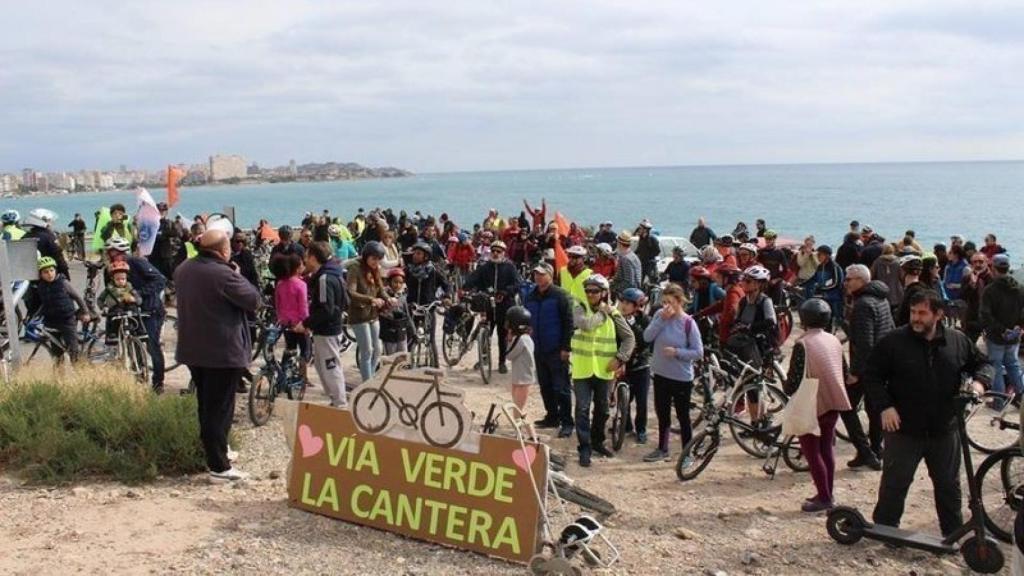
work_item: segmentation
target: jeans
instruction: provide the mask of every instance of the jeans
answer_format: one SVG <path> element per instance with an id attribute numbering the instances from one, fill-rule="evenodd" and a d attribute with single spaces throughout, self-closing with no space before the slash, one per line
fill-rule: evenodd
<path id="1" fill-rule="evenodd" d="M 960 482 L 961 447 L 957 431 L 951 431 L 941 436 L 922 438 L 896 433 L 886 433 L 883 466 L 877 503 L 873 513 L 873 519 L 875 523 L 898 527 L 904 510 L 905 500 L 920 461 L 924 459 L 933 485 L 935 504 L 942 535 L 946 536 L 962 525 L 962 496 Z"/>
<path id="2" fill-rule="evenodd" d="M 595 377 L 573 380 L 576 402 L 576 410 L 575 414 L 577 438 L 579 443 L 579 453 L 589 455 L 593 445 L 600 446 L 604 444 L 609 408 L 609 381 Z M 593 402 L 593 420 L 591 421 L 589 411 Z"/>
<path id="3" fill-rule="evenodd" d="M 572 426 L 574 422 L 572 408 L 573 391 L 570 385 L 567 361 L 562 360 L 560 350 L 546 353 L 535 350 L 534 356 L 538 382 L 546 413 L 545 420 L 564 426 Z"/>
<path id="4" fill-rule="evenodd" d="M 648 399 L 650 384 L 650 373 L 649 368 L 645 368 L 626 373 L 625 380 L 629 386 L 631 404 L 635 402 L 636 408 L 635 421 L 630 422 L 631 406 L 627 405 L 626 410 L 626 426 L 633 429 L 639 435 L 647 433 Z"/>
<path id="5" fill-rule="evenodd" d="M 817 490 L 816 498 L 818 502 L 827 503 L 833 503 L 833 495 L 835 460 L 834 456 L 835 430 L 839 412 L 833 410 L 822 414 L 818 418 L 820 436 L 812 434 L 805 434 L 798 437 L 802 452 L 809 465 L 812 478 Z"/>
<path id="6" fill-rule="evenodd" d="M 164 382 L 165 362 L 161 342 L 161 333 L 165 315 L 163 311 L 152 311 L 149 316 L 143 318 L 143 323 L 147 336 L 147 345 L 148 351 L 152 364 L 152 387 L 154 391 L 160 392 L 163 390 Z"/>
<path id="7" fill-rule="evenodd" d="M 689 413 L 690 411 L 693 382 L 687 382 L 671 379 L 655 374 L 653 378 L 654 388 L 654 400 L 659 430 L 658 449 L 668 453 L 668 445 L 671 426 L 671 411 L 674 406 L 681 428 L 681 440 L 683 448 L 692 439 L 692 426 Z"/>
<path id="8" fill-rule="evenodd" d="M 1005 377 L 1013 388 L 1008 393 L 1022 392 L 1021 370 L 1018 357 L 1020 344 L 997 344 L 990 339 L 986 339 L 987 350 L 989 361 L 993 367 L 994 373 L 991 385 L 992 390 L 1000 393 L 1008 392 L 1004 374 L 1005 368 Z"/>
<path id="9" fill-rule="evenodd" d="M 363 382 L 373 377 L 381 355 L 381 342 L 379 336 L 379 321 L 366 322 L 350 325 L 356 339 L 358 350 L 357 362 Z"/>
<path id="10" fill-rule="evenodd" d="M 200 427 L 200 436 L 204 449 L 207 465 L 211 472 L 222 472 L 232 468 L 227 456 L 228 436 L 231 428 L 235 405 L 236 391 L 242 380 L 245 368 L 207 368 L 188 366 L 196 389 L 196 396 L 198 404 L 198 416 Z"/>

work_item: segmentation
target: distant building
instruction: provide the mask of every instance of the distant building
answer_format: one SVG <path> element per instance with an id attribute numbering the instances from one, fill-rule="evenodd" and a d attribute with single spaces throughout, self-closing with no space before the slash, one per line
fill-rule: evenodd
<path id="1" fill-rule="evenodd" d="M 36 185 L 35 180 L 35 171 L 30 168 L 25 168 L 22 172 L 22 182 L 23 186 L 27 189 L 34 189 Z"/>
<path id="2" fill-rule="evenodd" d="M 247 167 L 247 176 L 259 176 L 261 172 L 259 165 L 255 162 Z"/>
<path id="3" fill-rule="evenodd" d="M 36 172 L 34 175 L 34 183 L 35 189 L 41 192 L 48 192 L 50 187 L 50 183 L 48 177 L 42 173 Z"/>
<path id="4" fill-rule="evenodd" d="M 294 177 L 298 175 L 298 171 L 296 162 L 293 158 L 289 162 L 288 171 L 289 175 Z"/>
<path id="5" fill-rule="evenodd" d="M 113 175 L 108 173 L 103 173 L 98 176 L 97 183 L 97 187 L 102 190 L 106 190 L 113 189 L 115 185 Z"/>
<path id="6" fill-rule="evenodd" d="M 0 174 L 0 193 L 6 194 L 17 193 L 21 183 L 19 178 L 12 174 Z"/>
<path id="7" fill-rule="evenodd" d="M 239 155 L 215 155 L 209 157 L 209 179 L 214 182 L 232 179 L 244 179 L 247 175 L 247 168 L 245 158 Z"/>

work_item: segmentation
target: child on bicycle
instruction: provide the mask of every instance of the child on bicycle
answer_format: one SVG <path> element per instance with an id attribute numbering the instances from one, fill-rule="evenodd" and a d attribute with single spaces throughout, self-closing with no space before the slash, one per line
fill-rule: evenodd
<path id="1" fill-rule="evenodd" d="M 384 347 L 385 355 L 408 351 L 408 339 L 415 331 L 406 296 L 405 275 L 403 268 L 397 267 L 388 271 L 385 291 L 388 297 L 397 300 L 396 304 L 381 311 L 380 316 L 380 337 Z"/>
<path id="2" fill-rule="evenodd" d="M 272 258 L 270 264 L 271 271 L 276 279 L 274 293 L 275 308 L 277 319 L 282 328 L 286 346 L 286 352 L 299 352 L 299 371 L 305 381 L 307 373 L 307 363 L 310 351 L 308 334 L 294 331 L 295 327 L 301 325 L 309 315 L 309 306 L 307 296 L 307 286 L 301 275 L 304 270 L 303 261 L 299 254 L 292 254 L 279 254 Z"/>
<path id="3" fill-rule="evenodd" d="M 55 258 L 43 257 L 38 260 L 39 280 L 36 290 L 44 326 L 58 332 L 62 345 L 73 363 L 77 361 L 79 349 L 77 326 L 77 321 L 89 322 L 88 309 L 84 300 L 66 278 L 57 275 Z M 59 349 L 50 346 L 50 352 L 59 363 L 62 357 Z"/>
<path id="4" fill-rule="evenodd" d="M 131 313 L 138 313 L 141 297 L 128 281 L 129 263 L 124 260 L 115 260 L 109 266 L 111 281 L 98 297 L 98 305 L 106 317 L 105 340 L 108 347 L 117 345 L 122 320 L 113 317 Z"/>
<path id="5" fill-rule="evenodd" d="M 513 306 L 506 312 L 505 327 L 512 341 L 507 354 L 507 358 L 510 364 L 511 392 L 515 404 L 521 411 L 525 412 L 530 388 L 536 385 L 536 369 L 534 357 L 534 343 L 530 334 L 531 324 L 531 313 L 523 306 Z"/>

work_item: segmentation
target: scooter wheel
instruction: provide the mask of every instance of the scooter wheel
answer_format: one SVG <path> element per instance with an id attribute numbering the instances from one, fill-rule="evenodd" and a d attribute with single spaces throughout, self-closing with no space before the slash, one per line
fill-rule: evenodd
<path id="1" fill-rule="evenodd" d="M 538 554 L 531 558 L 529 565 L 530 570 L 533 576 L 547 576 L 547 572 L 546 567 L 548 558 L 542 554 Z"/>
<path id="2" fill-rule="evenodd" d="M 979 540 L 976 536 L 972 536 L 963 543 L 960 549 L 962 556 L 966 563 L 973 571 L 985 574 L 993 574 L 998 572 L 1004 567 L 1005 558 L 997 543 L 991 539 Z"/>
<path id="3" fill-rule="evenodd" d="M 860 513 L 855 510 L 848 508 L 839 507 L 832 510 L 828 515 L 826 525 L 827 531 L 830 537 L 837 542 L 844 545 L 853 545 L 862 539 L 864 532 L 864 521 Z"/>

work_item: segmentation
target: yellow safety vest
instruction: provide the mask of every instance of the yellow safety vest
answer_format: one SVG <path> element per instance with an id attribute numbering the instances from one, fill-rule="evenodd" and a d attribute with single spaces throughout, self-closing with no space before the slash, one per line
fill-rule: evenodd
<path id="1" fill-rule="evenodd" d="M 614 322 L 611 316 L 605 318 L 605 322 L 592 331 L 575 330 L 571 340 L 572 356 L 572 378 L 576 380 L 595 377 L 605 380 L 611 380 L 614 374 L 607 366 L 615 357 L 618 349 Z M 583 305 L 589 318 L 593 313 L 586 301 Z M 619 315 L 618 309 L 612 309 L 612 316 Z"/>
<path id="2" fill-rule="evenodd" d="M 575 277 L 572 276 L 567 267 L 560 270 L 560 285 L 566 291 L 577 301 L 585 305 L 586 307 L 587 301 L 583 284 L 592 274 L 591 269 L 585 268 Z"/>
<path id="3" fill-rule="evenodd" d="M 9 233 L 11 240 L 19 240 L 23 238 L 26 232 L 13 223 L 4 227 L 3 231 Z"/>
<path id="4" fill-rule="evenodd" d="M 199 253 L 197 249 L 194 244 L 195 243 L 190 242 L 186 242 L 185 244 L 187 259 L 191 259 L 196 257 Z"/>

